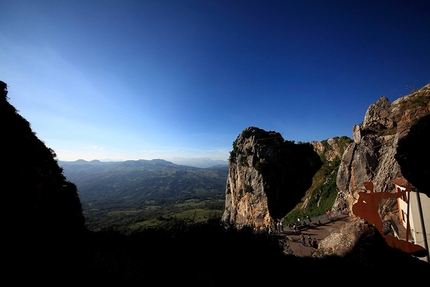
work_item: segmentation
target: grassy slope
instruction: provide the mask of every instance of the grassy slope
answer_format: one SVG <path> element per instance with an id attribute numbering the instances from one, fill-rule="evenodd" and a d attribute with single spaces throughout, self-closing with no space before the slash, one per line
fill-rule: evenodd
<path id="1" fill-rule="evenodd" d="M 311 217 L 322 215 L 333 206 L 337 194 L 336 185 L 336 179 L 341 159 L 338 157 L 331 161 L 326 160 L 325 154 L 320 154 L 321 160 L 323 161 L 323 165 L 313 178 L 312 185 L 308 190 L 302 199 L 283 219 L 285 223 L 296 221 L 299 218 L 304 219 L 307 215 Z M 351 141 L 351 139 L 347 137 L 339 137 L 334 138 L 337 142 L 341 150 L 342 154 Z M 326 147 L 326 151 L 329 151 L 331 148 L 326 141 L 323 141 Z"/>

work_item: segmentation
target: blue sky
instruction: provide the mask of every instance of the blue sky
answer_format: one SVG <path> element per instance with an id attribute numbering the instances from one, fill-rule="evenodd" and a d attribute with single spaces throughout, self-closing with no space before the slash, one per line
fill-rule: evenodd
<path id="1" fill-rule="evenodd" d="M 352 126 L 362 123 L 367 107 L 383 95 L 392 101 L 430 82 L 430 1 L 424 1 L 208 1 L 166 0 L 144 1 L 16 1 L 0 0 L 0 79 L 8 84 L 10 102 L 31 125 L 39 138 L 55 151 L 59 160 L 96 159 L 106 160 L 196 158 L 204 157 L 227 161 L 234 140 L 248 126 L 280 132 L 286 140 L 309 142 L 337 136 L 352 136 Z"/>

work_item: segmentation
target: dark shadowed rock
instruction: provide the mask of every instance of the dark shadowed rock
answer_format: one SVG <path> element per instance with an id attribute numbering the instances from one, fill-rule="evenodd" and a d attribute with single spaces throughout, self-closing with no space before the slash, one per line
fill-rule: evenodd
<path id="1" fill-rule="evenodd" d="M 34 282 L 42 278 L 45 282 L 73 274 L 78 277 L 75 273 L 82 265 L 75 264 L 78 255 L 82 247 L 80 243 L 86 231 L 82 208 L 76 186 L 65 178 L 57 162 L 55 153 L 40 140 L 31 129 L 29 122 L 19 115 L 15 108 L 8 103 L 7 92 L 7 86 L 4 82 L 0 82 L 0 90 L 2 94 L 0 106 L 2 118 L 1 124 L 2 138 L 1 174 L 2 174 L 0 194 L 0 223 L 2 227 L 2 242 L 3 246 L 2 259 L 7 266 L 5 275 L 12 276 L 16 285 L 19 280 L 31 278 Z"/>
<path id="2" fill-rule="evenodd" d="M 419 119 L 417 123 L 412 126 L 408 134 L 399 141 L 395 158 L 400 164 L 402 173 L 406 179 L 416 187 L 416 188 L 430 197 L 430 118 L 430 114 L 429 114 Z"/>

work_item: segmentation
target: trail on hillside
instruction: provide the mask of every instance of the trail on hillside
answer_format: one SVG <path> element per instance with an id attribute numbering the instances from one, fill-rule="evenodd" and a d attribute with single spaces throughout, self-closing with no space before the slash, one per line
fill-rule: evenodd
<path id="1" fill-rule="evenodd" d="M 284 248 L 285 253 L 301 257 L 305 257 L 310 256 L 317 251 L 317 249 L 309 245 L 308 238 L 308 234 L 312 239 L 316 238 L 317 244 L 326 238 L 330 233 L 339 231 L 346 223 L 350 221 L 350 217 L 346 215 L 337 215 L 332 218 L 332 220 L 326 219 L 327 220 L 322 220 L 320 224 L 314 225 L 308 228 L 302 229 L 295 232 L 291 229 L 287 229 L 282 232 L 277 234 L 280 238 L 281 242 L 283 242 Z M 305 246 L 301 242 L 301 233 L 305 238 Z"/>

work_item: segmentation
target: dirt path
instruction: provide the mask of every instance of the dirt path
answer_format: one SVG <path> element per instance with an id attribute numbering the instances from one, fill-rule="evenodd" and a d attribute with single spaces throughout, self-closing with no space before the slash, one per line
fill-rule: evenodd
<path id="1" fill-rule="evenodd" d="M 317 243 L 318 243 L 327 237 L 331 233 L 340 230 L 343 225 L 350 220 L 350 217 L 343 215 L 334 216 L 332 221 L 326 220 L 327 221 L 322 221 L 320 225 L 309 228 L 303 230 L 299 230 L 295 232 L 292 230 L 286 230 L 278 236 L 283 237 L 284 241 L 284 251 L 289 254 L 292 254 L 296 256 L 310 256 L 317 250 L 308 244 L 308 234 L 312 239 L 316 237 Z M 300 237 L 301 233 L 303 233 L 305 240 L 305 246 L 302 245 Z"/>

